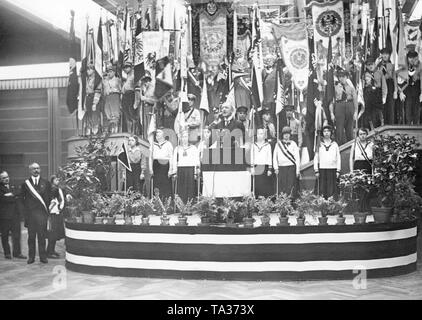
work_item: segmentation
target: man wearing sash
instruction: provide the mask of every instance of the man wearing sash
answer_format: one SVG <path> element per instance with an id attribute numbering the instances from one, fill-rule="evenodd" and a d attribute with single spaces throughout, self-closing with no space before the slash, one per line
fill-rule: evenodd
<path id="1" fill-rule="evenodd" d="M 189 143 L 195 145 L 199 142 L 200 133 L 199 128 L 201 123 L 201 119 L 199 110 L 194 107 L 194 104 L 196 100 L 196 96 L 192 94 L 188 94 L 188 106 L 183 102 L 183 114 L 178 114 L 175 120 L 174 127 L 175 132 L 178 134 L 184 130 L 188 130 L 189 136 Z M 180 128 L 182 123 L 186 124 L 184 128 Z M 184 116 L 184 121 L 178 117 Z"/>
<path id="2" fill-rule="evenodd" d="M 282 130 L 282 141 L 278 140 L 274 150 L 273 159 L 273 165 L 275 173 L 278 177 L 277 179 L 278 187 L 278 193 L 282 192 L 289 195 L 293 198 L 297 198 L 298 188 L 298 180 L 300 176 L 300 168 L 299 149 L 296 143 L 290 139 L 291 135 L 291 128 L 286 126 Z"/>
<path id="3" fill-rule="evenodd" d="M 40 262 L 44 263 L 48 263 L 46 249 L 47 227 L 49 214 L 48 207 L 50 200 L 51 187 L 48 181 L 40 177 L 40 166 L 36 163 L 32 163 L 29 167 L 31 175 L 22 185 L 22 199 L 25 211 L 25 225 L 28 229 L 28 264 L 34 263 L 35 259 L 36 246 L 35 242 L 37 237 L 38 243 L 38 250 L 40 258 Z"/>

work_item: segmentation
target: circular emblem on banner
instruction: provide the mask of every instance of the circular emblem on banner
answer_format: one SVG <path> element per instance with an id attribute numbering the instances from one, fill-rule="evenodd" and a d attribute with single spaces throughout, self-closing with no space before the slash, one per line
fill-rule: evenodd
<path id="1" fill-rule="evenodd" d="M 325 37 L 329 37 L 331 32 L 331 36 L 336 35 L 340 30 L 343 22 L 341 16 L 336 11 L 332 10 L 327 10 L 329 11 L 322 12 L 318 17 L 316 23 L 316 28 L 319 34 Z"/>
<path id="2" fill-rule="evenodd" d="M 306 50 L 302 48 L 297 48 L 293 50 L 290 55 L 290 60 L 293 67 L 297 69 L 302 69 L 305 67 L 306 67 L 308 55 Z"/>

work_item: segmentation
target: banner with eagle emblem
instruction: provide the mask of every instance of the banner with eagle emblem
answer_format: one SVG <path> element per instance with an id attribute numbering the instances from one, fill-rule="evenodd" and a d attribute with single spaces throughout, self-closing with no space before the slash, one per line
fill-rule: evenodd
<path id="1" fill-rule="evenodd" d="M 332 47 L 333 59 L 335 64 L 345 56 L 345 43 L 344 10 L 343 1 L 336 0 L 329 2 L 321 3 L 313 1 L 307 6 L 311 6 L 312 10 L 312 16 L 314 28 L 314 42 L 318 63 L 325 69 L 327 64 L 326 62 L 327 58 L 329 37 L 332 36 Z"/>
<path id="2" fill-rule="evenodd" d="M 272 28 L 274 36 L 278 40 L 283 59 L 285 64 L 292 76 L 293 82 L 298 90 L 302 91 L 307 88 L 309 72 L 309 51 L 306 27 L 306 23 L 293 23 L 280 25 L 273 24 Z"/>

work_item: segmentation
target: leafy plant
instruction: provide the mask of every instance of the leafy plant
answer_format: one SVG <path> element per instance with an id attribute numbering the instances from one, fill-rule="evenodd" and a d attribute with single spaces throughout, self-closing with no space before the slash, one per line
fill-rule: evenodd
<path id="1" fill-rule="evenodd" d="M 269 216 L 271 212 L 272 213 L 274 208 L 274 204 L 271 198 L 267 197 L 259 196 L 256 202 L 256 205 L 258 209 L 258 214 L 260 215 L 264 215 Z"/>
<path id="2" fill-rule="evenodd" d="M 339 185 L 341 192 L 342 196 L 349 201 L 351 206 L 357 206 L 360 212 L 362 209 L 363 211 L 365 198 L 364 195 L 370 192 L 373 187 L 372 184 L 373 179 L 371 174 L 367 174 L 362 170 L 355 170 L 350 173 L 345 174 L 340 176 L 340 181 Z"/>
<path id="3" fill-rule="evenodd" d="M 193 206 L 193 199 L 189 199 L 185 204 L 183 201 L 180 197 L 180 196 L 176 194 L 174 199 L 176 208 L 178 209 L 181 217 L 192 214 Z"/>
<path id="4" fill-rule="evenodd" d="M 296 210 L 296 214 L 297 218 L 304 218 L 306 214 L 310 215 L 315 216 L 314 209 L 314 202 L 316 197 L 313 192 L 312 190 L 303 190 L 295 201 Z"/>
<path id="5" fill-rule="evenodd" d="M 415 177 L 415 173 L 414 169 L 418 160 L 417 154 L 415 150 L 419 145 L 415 137 L 411 137 L 398 134 L 394 136 L 384 135 L 376 135 L 374 140 L 373 181 L 373 185 L 377 192 L 377 205 L 388 207 L 394 205 L 394 195 L 396 191 L 396 186 L 401 183 L 412 183 Z"/>
<path id="6" fill-rule="evenodd" d="M 208 218 L 210 218 L 211 221 L 215 221 L 217 217 L 217 210 L 216 199 L 212 197 L 200 196 L 198 200 L 193 206 L 193 210 L 198 213 L 201 217 Z"/>
<path id="7" fill-rule="evenodd" d="M 280 193 L 275 197 L 274 204 L 274 210 L 278 213 L 280 217 L 285 217 L 292 214 L 292 213 L 294 209 L 292 204 L 292 200 L 290 196 L 284 193 Z"/>
<path id="8" fill-rule="evenodd" d="M 408 219 L 415 215 L 419 215 L 422 211 L 422 198 L 414 189 L 414 185 L 410 183 L 406 183 L 400 182 L 395 186 L 394 203 L 395 211 L 399 214 L 401 218 Z"/>

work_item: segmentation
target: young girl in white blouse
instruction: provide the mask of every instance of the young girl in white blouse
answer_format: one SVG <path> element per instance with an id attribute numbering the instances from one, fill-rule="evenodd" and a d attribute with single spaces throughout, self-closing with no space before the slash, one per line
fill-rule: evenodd
<path id="1" fill-rule="evenodd" d="M 366 173 L 371 174 L 372 172 L 373 148 L 373 142 L 367 140 L 368 133 L 368 129 L 364 128 L 359 128 L 357 136 L 352 146 L 350 154 L 350 160 L 349 164 L 351 173 L 354 170 L 362 170 Z"/>
<path id="2" fill-rule="evenodd" d="M 326 199 L 331 196 L 338 197 L 338 186 L 337 179 L 339 178 L 341 169 L 341 158 L 338 144 L 334 141 L 331 138 L 333 130 L 331 126 L 328 125 L 323 127 L 322 138 L 314 158 L 314 169 L 316 177 L 316 191 L 318 195 L 323 195 Z"/>
<path id="3" fill-rule="evenodd" d="M 282 192 L 289 195 L 293 198 L 296 198 L 298 194 L 298 180 L 300 176 L 300 166 L 299 149 L 296 143 L 291 140 L 291 128 L 288 126 L 282 128 L 282 140 L 278 140 L 274 150 L 273 161 L 273 165 L 277 176 L 278 192 Z"/>
<path id="4" fill-rule="evenodd" d="M 255 197 L 263 196 L 267 197 L 275 194 L 273 186 L 274 184 L 272 176 L 272 157 L 271 146 L 265 139 L 266 132 L 264 128 L 257 128 L 257 140 L 253 145 L 251 151 L 252 173 L 255 179 Z"/>
<path id="5" fill-rule="evenodd" d="M 150 148 L 149 169 L 153 178 L 153 186 L 154 190 L 158 188 L 161 200 L 172 195 L 171 170 L 171 163 L 173 155 L 173 148 L 172 143 L 165 139 L 163 128 L 158 128 L 156 132 L 156 140 L 158 141 L 153 143 Z"/>
<path id="6" fill-rule="evenodd" d="M 197 190 L 195 181 L 198 174 L 200 161 L 198 148 L 195 145 L 189 144 L 189 133 L 187 130 L 182 132 L 181 137 L 181 144 L 174 149 L 172 165 L 171 171 L 174 179 L 177 181 L 177 189 L 175 191 L 183 201 L 185 203 L 196 196 Z"/>

